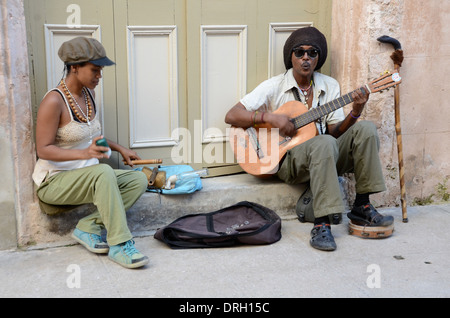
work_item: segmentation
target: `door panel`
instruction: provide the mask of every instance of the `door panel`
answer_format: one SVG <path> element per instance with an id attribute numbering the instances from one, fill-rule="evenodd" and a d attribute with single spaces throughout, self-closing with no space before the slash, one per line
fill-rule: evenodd
<path id="1" fill-rule="evenodd" d="M 123 1 L 115 1 L 115 12 L 126 12 L 115 22 L 116 42 L 125 44 L 116 48 L 118 54 L 123 62 L 118 68 L 117 74 L 123 74 L 117 78 L 119 104 L 118 110 L 119 116 L 118 127 L 120 144 L 126 144 L 139 153 L 141 158 L 149 159 L 158 158 L 163 159 L 164 164 L 170 164 L 179 159 L 177 155 L 173 158 L 172 147 L 178 143 L 177 128 L 186 120 L 185 81 L 181 79 L 184 74 L 185 61 L 179 58 L 182 54 L 184 39 L 184 1 L 148 0 Z"/>

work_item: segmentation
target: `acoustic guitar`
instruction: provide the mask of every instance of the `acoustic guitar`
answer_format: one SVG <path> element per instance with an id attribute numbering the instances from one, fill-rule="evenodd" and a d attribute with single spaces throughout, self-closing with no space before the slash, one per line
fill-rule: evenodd
<path id="1" fill-rule="evenodd" d="M 279 134 L 279 130 L 266 123 L 245 129 L 232 126 L 229 131 L 229 136 L 230 144 L 236 159 L 241 168 L 248 173 L 256 176 L 271 175 L 277 172 L 280 161 L 287 152 L 294 147 L 312 138 L 316 135 L 316 127 L 314 122 L 318 119 L 354 101 L 353 100 L 351 92 L 316 108 L 313 108 L 308 111 L 302 103 L 298 101 L 287 102 L 272 113 L 277 114 L 284 114 L 289 116 L 297 131 L 293 137 L 284 137 Z M 371 93 L 380 92 L 401 83 L 401 76 L 397 73 L 392 74 L 387 73 L 358 89 L 365 93 L 364 87 Z"/>

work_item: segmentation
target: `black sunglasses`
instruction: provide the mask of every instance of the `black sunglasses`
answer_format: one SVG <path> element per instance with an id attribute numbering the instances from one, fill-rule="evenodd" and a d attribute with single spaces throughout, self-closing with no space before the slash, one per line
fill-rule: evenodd
<path id="1" fill-rule="evenodd" d="M 305 53 L 307 53 L 309 57 L 313 59 L 317 57 L 319 53 L 320 52 L 316 49 L 307 49 L 307 50 L 300 48 L 294 48 L 293 51 L 296 57 L 299 58 L 303 57 Z"/>

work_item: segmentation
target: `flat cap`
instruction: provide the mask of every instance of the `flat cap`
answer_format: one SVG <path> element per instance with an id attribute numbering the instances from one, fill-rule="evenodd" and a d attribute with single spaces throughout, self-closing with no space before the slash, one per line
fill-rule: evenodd
<path id="1" fill-rule="evenodd" d="M 65 64 L 69 65 L 80 64 L 78 63 L 89 62 L 98 66 L 108 66 L 116 64 L 106 56 L 106 52 L 102 44 L 97 40 L 93 38 L 81 37 L 77 37 L 63 43 L 60 48 L 58 52 L 59 57 Z"/>

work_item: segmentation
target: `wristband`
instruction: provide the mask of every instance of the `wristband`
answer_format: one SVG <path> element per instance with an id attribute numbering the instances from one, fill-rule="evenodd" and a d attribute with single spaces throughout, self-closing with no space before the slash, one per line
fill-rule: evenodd
<path id="1" fill-rule="evenodd" d="M 358 116 L 354 116 L 352 113 L 352 111 L 350 111 L 350 116 L 355 119 L 357 119 L 361 116 L 361 112 Z"/>

